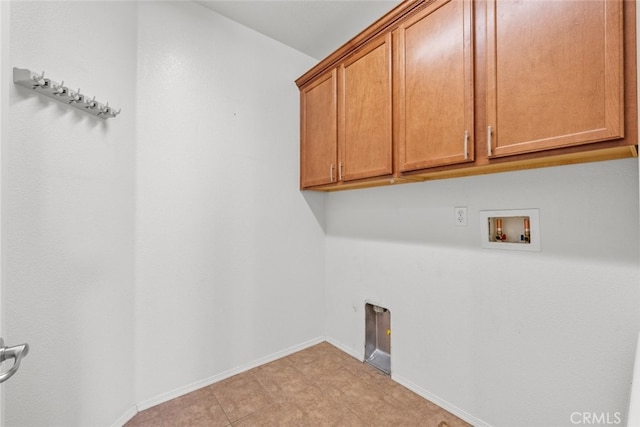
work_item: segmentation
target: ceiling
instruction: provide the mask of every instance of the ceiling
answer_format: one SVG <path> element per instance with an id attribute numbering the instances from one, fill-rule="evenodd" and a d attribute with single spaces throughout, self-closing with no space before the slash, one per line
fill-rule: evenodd
<path id="1" fill-rule="evenodd" d="M 343 0 L 339 1 L 325 0 L 196 0 L 196 2 L 224 16 L 308 55 L 318 60 L 323 59 L 363 30 L 398 4 L 401 0 Z"/>

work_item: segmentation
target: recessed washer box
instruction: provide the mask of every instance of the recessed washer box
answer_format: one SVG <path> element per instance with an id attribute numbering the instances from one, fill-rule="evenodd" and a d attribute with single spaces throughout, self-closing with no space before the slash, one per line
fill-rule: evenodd
<path id="1" fill-rule="evenodd" d="M 518 209 L 516 210 L 494 210 L 480 211 L 481 239 L 481 247 L 485 248 L 496 249 L 528 251 L 540 251 L 540 240 L 539 209 Z"/>

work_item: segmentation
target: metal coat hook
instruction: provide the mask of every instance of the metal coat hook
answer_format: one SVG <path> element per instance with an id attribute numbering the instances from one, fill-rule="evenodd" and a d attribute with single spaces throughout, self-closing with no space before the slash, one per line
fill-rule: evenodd
<path id="1" fill-rule="evenodd" d="M 58 83 L 44 77 L 46 73 L 37 74 L 27 69 L 13 68 L 13 79 L 15 84 L 22 86 L 43 95 L 61 102 L 69 106 L 79 109 L 97 117 L 104 119 L 113 118 L 120 114 L 121 108 L 116 111 L 114 107 L 110 107 L 109 103 L 103 104 L 95 100 L 95 96 L 90 99 L 81 93 L 80 88 L 76 93 L 64 85 L 64 81 Z"/>
<path id="2" fill-rule="evenodd" d="M 63 81 L 58 85 L 54 85 L 53 88 L 54 89 L 53 93 L 54 95 L 63 96 L 68 94 L 69 93 L 68 88 L 67 89 L 64 85 L 64 81 Z"/>
<path id="3" fill-rule="evenodd" d="M 95 100 L 95 95 L 91 100 L 86 103 L 85 108 L 89 109 L 93 109 L 97 108 L 98 104 Z"/>
<path id="4" fill-rule="evenodd" d="M 110 113 L 109 103 L 107 102 L 105 107 L 104 108 L 100 108 L 100 112 L 99 110 L 98 115 L 103 115 L 108 113 L 109 111 Z"/>
<path id="5" fill-rule="evenodd" d="M 118 111 L 114 111 L 116 110 L 108 105 L 110 104 L 107 102 L 106 106 L 97 114 L 105 118 L 110 117 L 115 117 L 119 114 L 120 114 L 121 109 L 118 109 Z"/>
<path id="6" fill-rule="evenodd" d="M 70 92 L 69 96 L 72 98 L 69 100 L 69 104 L 83 102 L 84 98 L 84 96 L 80 93 L 80 89 L 79 88 L 77 92 Z"/>
<path id="7" fill-rule="evenodd" d="M 44 78 L 44 70 L 40 76 L 36 75 L 33 76 L 32 79 L 34 81 L 32 90 L 33 89 L 37 89 L 36 88 L 44 86 L 47 83 Z"/>

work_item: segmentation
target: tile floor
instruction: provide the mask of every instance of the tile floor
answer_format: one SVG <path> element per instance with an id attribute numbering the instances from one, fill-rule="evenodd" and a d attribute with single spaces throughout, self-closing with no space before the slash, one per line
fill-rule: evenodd
<path id="1" fill-rule="evenodd" d="M 355 359 L 326 342 L 324 342 L 291 355 L 229 378 L 141 412 L 128 422 L 125 427 L 228 426 L 412 426 L 461 427 L 470 425 L 393 381 L 376 369 Z"/>

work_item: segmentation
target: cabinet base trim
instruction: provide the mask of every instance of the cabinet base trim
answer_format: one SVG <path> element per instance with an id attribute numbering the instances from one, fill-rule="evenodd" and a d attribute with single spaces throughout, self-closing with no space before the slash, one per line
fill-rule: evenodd
<path id="1" fill-rule="evenodd" d="M 631 158 L 638 158 L 638 146 L 621 146 L 597 150 L 564 154 L 548 157 L 543 157 L 503 163 L 468 167 L 431 172 L 425 172 L 402 176 L 381 178 L 345 183 L 340 183 L 303 189 L 303 190 L 329 192 L 364 188 L 385 186 L 424 181 L 471 176 L 493 173 L 505 172 L 574 164 Z"/>

